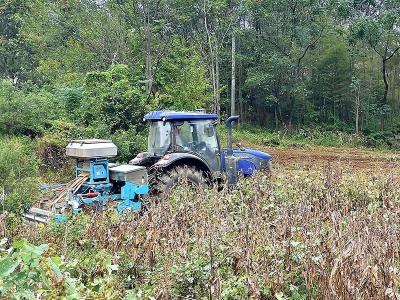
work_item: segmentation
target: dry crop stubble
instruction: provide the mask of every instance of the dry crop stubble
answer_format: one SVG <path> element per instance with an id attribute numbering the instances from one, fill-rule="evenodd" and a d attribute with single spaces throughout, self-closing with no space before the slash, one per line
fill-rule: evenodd
<path id="1" fill-rule="evenodd" d="M 115 218 L 112 212 L 94 215 L 86 222 L 81 222 L 80 236 L 71 234 L 76 228 L 78 220 L 64 226 L 69 230 L 60 240 L 51 229 L 45 228 L 31 235 L 28 229 L 23 230 L 19 235 L 31 237 L 36 243 L 51 242 L 55 249 L 63 249 L 67 259 L 85 248 L 87 241 L 96 249 L 102 249 L 112 254 L 117 264 L 130 263 L 130 268 L 121 268 L 119 276 L 133 278 L 125 286 L 139 288 L 150 284 L 160 299 L 172 299 L 186 296 L 223 298 L 228 299 L 230 295 L 246 295 L 256 299 L 269 299 L 282 296 L 291 299 L 377 299 L 394 299 L 398 298 L 400 261 L 399 252 L 399 217 L 400 187 L 398 174 L 382 169 L 371 171 L 357 170 L 351 173 L 336 166 L 288 169 L 278 165 L 271 176 L 259 174 L 254 178 L 242 180 L 236 190 L 218 192 L 214 190 L 192 191 L 181 185 L 169 198 L 151 206 L 140 216 L 132 216 L 122 219 Z"/>

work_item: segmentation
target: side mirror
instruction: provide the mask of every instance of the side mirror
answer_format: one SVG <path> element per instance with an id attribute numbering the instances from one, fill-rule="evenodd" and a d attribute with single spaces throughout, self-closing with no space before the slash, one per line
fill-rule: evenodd
<path id="1" fill-rule="evenodd" d="M 239 142 L 240 143 L 236 143 L 236 146 L 242 151 L 246 150 L 245 149 L 241 143 Z"/>

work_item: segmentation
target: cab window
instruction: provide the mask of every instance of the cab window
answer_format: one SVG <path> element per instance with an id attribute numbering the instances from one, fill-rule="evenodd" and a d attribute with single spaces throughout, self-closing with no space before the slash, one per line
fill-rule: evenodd
<path id="1" fill-rule="evenodd" d="M 178 150 L 198 152 L 205 151 L 210 151 L 215 152 L 218 148 L 218 143 L 214 127 L 210 120 L 201 120 L 199 121 L 189 121 L 179 122 L 175 123 L 175 143 L 178 149 Z"/>

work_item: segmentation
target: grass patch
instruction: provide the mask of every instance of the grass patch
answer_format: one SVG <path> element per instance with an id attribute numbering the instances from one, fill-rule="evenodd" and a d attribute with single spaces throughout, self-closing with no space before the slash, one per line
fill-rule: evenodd
<path id="1" fill-rule="evenodd" d="M 370 149 L 387 152 L 392 152 L 400 149 L 400 142 L 399 127 L 394 127 L 390 130 L 379 132 L 369 132 L 357 134 L 334 130 L 328 130 L 322 127 L 308 128 L 299 128 L 288 131 L 278 131 L 266 128 L 251 126 L 243 123 L 241 126 L 235 126 L 233 133 L 234 138 L 234 142 L 241 143 L 245 146 L 249 146 L 253 145 L 263 147 L 271 147 L 284 149 L 289 148 L 297 148 L 308 149 L 318 147 L 351 148 L 361 148 Z M 226 146 L 227 134 L 226 127 L 221 123 L 218 128 L 223 146 Z"/>

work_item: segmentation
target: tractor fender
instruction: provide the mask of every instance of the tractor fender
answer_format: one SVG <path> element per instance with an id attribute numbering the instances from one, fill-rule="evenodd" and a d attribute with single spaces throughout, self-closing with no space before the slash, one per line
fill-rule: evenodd
<path id="1" fill-rule="evenodd" d="M 167 154 L 162 158 L 154 164 L 153 168 L 165 168 L 174 165 L 183 164 L 190 165 L 194 166 L 203 171 L 209 174 L 211 174 L 211 169 L 205 160 L 196 155 L 189 153 L 170 153 L 172 154 Z"/>
<path id="2" fill-rule="evenodd" d="M 136 157 L 129 161 L 129 164 L 132 165 L 144 166 L 148 169 L 150 169 L 153 164 L 160 159 L 160 156 L 155 156 L 154 154 L 147 152 L 140 152 Z"/>
<path id="3" fill-rule="evenodd" d="M 139 165 L 147 161 L 152 155 L 148 152 L 141 152 L 137 154 L 135 158 L 131 159 L 129 162 L 129 164 L 134 165 Z"/>

